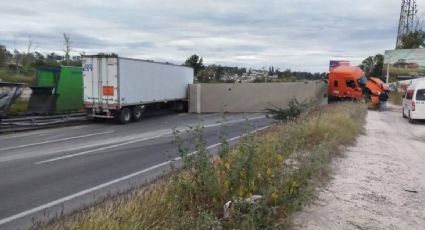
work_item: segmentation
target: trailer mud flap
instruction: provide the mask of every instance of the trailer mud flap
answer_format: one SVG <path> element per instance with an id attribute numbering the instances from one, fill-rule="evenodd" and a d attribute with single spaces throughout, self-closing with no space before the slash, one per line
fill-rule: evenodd
<path id="1" fill-rule="evenodd" d="M 54 113 L 55 111 L 56 99 L 56 95 L 54 92 L 54 88 L 50 87 L 30 87 L 33 91 L 29 101 L 28 108 L 28 113 L 33 114 L 47 114 Z"/>

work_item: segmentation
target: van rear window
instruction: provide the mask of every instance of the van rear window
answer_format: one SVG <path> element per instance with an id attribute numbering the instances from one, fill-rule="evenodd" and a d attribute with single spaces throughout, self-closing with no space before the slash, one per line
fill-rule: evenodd
<path id="1" fill-rule="evenodd" d="M 418 100 L 425 101 L 425 89 L 419 89 L 416 94 L 416 100 Z"/>

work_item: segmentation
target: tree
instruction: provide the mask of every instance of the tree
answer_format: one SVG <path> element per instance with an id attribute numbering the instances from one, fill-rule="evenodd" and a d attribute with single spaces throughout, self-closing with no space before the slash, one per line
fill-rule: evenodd
<path id="1" fill-rule="evenodd" d="M 22 58 L 22 54 L 16 49 L 14 50 L 14 54 L 13 54 L 15 62 L 16 74 L 19 74 L 20 72 L 20 62 Z"/>
<path id="2" fill-rule="evenodd" d="M 237 72 L 238 76 L 242 76 L 243 74 L 247 72 L 246 68 L 239 68 L 238 70 L 238 74 Z"/>
<path id="3" fill-rule="evenodd" d="M 34 57 L 31 51 L 31 49 L 33 45 L 33 40 L 31 36 L 28 36 L 27 52 L 22 54 L 22 58 L 21 63 L 23 67 L 27 70 L 30 67 L 34 60 Z"/>
<path id="4" fill-rule="evenodd" d="M 69 35 L 65 33 L 63 33 L 64 41 L 64 47 L 65 57 L 66 65 L 69 65 L 70 56 L 71 48 L 72 43 Z"/>
<path id="5" fill-rule="evenodd" d="M 412 49 L 421 48 L 425 47 L 425 32 L 423 28 L 424 28 L 424 19 L 422 15 L 421 17 L 417 18 L 416 19 L 414 23 L 411 31 L 400 38 L 400 42 L 399 46 L 396 47 L 396 49 Z"/>
<path id="6" fill-rule="evenodd" d="M 416 30 L 414 31 L 409 33 L 401 37 L 401 44 L 400 48 L 403 49 L 414 49 L 418 48 L 425 47 L 425 31 L 421 30 Z"/>
<path id="7" fill-rule="evenodd" d="M 7 59 L 7 51 L 5 46 L 0 44 L 0 67 L 4 67 L 6 65 Z"/>
<path id="8" fill-rule="evenodd" d="M 224 71 L 223 66 L 222 68 L 219 64 L 218 66 L 213 66 L 214 72 L 214 77 L 215 81 L 219 82 L 219 80 L 220 82 L 224 74 Z"/>
<path id="9" fill-rule="evenodd" d="M 202 56 L 201 59 L 198 55 L 194 54 L 187 59 L 184 64 L 185 66 L 189 66 L 193 68 L 194 70 L 194 75 L 197 76 L 198 76 L 199 71 L 204 68 Z"/>
<path id="10" fill-rule="evenodd" d="M 373 76 L 380 77 L 380 78 L 383 77 L 382 71 L 383 71 L 384 56 L 381 54 L 376 54 L 373 59 L 374 65 L 371 75 Z"/>
<path id="11" fill-rule="evenodd" d="M 374 66 L 373 56 L 370 56 L 368 57 L 362 61 L 361 65 L 360 66 L 367 76 L 369 76 L 371 73 Z"/>
<path id="12" fill-rule="evenodd" d="M 381 54 L 377 54 L 374 56 L 370 56 L 363 60 L 361 65 L 360 66 L 363 70 L 365 72 L 366 76 L 372 76 L 379 77 L 379 78 L 383 77 L 382 72 L 383 68 L 384 56 Z"/>
<path id="13" fill-rule="evenodd" d="M 31 53 L 31 49 L 33 44 L 33 40 L 31 36 L 28 36 L 28 41 L 27 50 L 27 54 L 30 54 Z"/>
<path id="14" fill-rule="evenodd" d="M 44 61 L 45 58 L 44 55 L 38 52 L 35 52 L 34 55 L 36 61 Z"/>
<path id="15" fill-rule="evenodd" d="M 200 83 L 208 83 L 213 78 L 215 73 L 214 72 L 212 68 L 205 68 L 201 69 L 196 77 L 197 81 Z"/>
<path id="16" fill-rule="evenodd" d="M 270 68 L 269 66 L 268 76 L 273 76 L 274 74 L 274 68 L 272 65 Z"/>
<path id="17" fill-rule="evenodd" d="M 281 72 L 279 72 L 278 77 L 279 78 L 288 78 L 292 76 L 292 73 L 290 69 L 286 69 L 285 71 Z"/>

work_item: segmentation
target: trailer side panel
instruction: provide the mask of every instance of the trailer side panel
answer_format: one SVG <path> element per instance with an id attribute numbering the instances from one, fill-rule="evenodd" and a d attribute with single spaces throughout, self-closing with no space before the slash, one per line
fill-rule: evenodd
<path id="1" fill-rule="evenodd" d="M 119 79 L 120 101 L 121 105 L 143 104 L 155 102 L 160 102 L 178 100 L 187 98 L 187 88 L 189 84 L 193 83 L 193 69 L 186 67 L 152 62 L 123 58 L 119 58 Z"/>

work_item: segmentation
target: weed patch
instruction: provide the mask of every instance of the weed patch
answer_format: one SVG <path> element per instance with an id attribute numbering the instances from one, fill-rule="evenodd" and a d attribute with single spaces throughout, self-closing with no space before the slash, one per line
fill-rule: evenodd
<path id="1" fill-rule="evenodd" d="M 26 112 L 28 107 L 28 101 L 26 100 L 16 100 L 14 104 L 13 103 L 9 109 L 9 112 L 10 114 Z"/>

